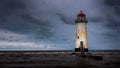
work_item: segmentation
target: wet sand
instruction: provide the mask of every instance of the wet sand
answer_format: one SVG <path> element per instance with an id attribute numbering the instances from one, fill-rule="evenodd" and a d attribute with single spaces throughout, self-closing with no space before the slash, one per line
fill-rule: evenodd
<path id="1" fill-rule="evenodd" d="M 89 52 L 95 55 L 99 55 L 103 56 L 103 60 L 99 60 L 91 58 L 86 58 L 74 55 L 72 55 L 73 51 L 0 51 L 0 68 L 120 68 L 120 51 L 91 51 Z"/>

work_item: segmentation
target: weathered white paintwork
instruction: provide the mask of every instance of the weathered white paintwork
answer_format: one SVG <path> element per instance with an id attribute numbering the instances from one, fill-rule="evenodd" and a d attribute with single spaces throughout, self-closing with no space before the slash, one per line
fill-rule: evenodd
<path id="1" fill-rule="evenodd" d="M 76 46 L 74 47 L 79 48 L 80 48 L 80 42 L 83 42 L 83 46 L 84 48 L 88 48 L 88 44 L 87 35 L 87 30 L 86 23 L 84 22 L 80 22 L 82 23 L 77 23 L 76 32 Z"/>

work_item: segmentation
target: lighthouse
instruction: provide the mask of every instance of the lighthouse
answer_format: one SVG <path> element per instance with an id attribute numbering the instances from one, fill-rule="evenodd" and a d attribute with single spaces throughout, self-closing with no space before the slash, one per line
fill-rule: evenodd
<path id="1" fill-rule="evenodd" d="M 87 19 L 85 14 L 81 11 L 80 12 L 77 16 L 77 19 L 75 20 L 76 26 L 76 41 L 75 48 L 75 52 L 82 52 L 80 51 L 84 52 L 88 52 L 88 46 L 87 33 L 87 28 L 86 23 L 87 25 Z"/>

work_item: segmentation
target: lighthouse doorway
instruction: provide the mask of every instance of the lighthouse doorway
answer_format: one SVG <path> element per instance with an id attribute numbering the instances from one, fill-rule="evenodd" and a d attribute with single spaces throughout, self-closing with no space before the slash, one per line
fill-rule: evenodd
<path id="1" fill-rule="evenodd" d="M 83 41 L 80 41 L 80 51 L 84 51 Z"/>

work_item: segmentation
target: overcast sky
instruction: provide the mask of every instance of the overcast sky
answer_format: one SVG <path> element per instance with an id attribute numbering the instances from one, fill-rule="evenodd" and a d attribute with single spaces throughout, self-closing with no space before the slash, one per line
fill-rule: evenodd
<path id="1" fill-rule="evenodd" d="M 88 21 L 87 25 L 88 41 L 89 50 L 106 50 L 104 49 L 111 50 L 116 50 L 114 49 L 120 50 L 120 4 L 119 0 L 0 0 L 0 50 L 58 50 L 62 49 L 73 50 L 75 46 L 75 31 L 76 26 L 75 22 L 76 16 L 82 9 L 85 14 L 86 14 Z"/>

